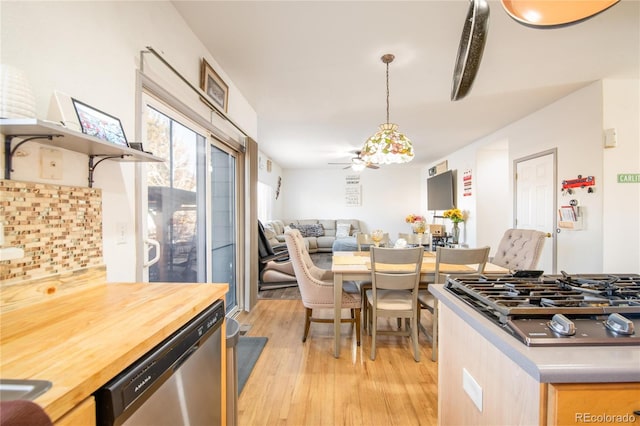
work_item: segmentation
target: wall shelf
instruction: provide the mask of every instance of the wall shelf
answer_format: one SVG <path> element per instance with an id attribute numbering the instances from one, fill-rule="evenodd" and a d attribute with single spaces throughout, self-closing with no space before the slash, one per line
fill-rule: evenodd
<path id="1" fill-rule="evenodd" d="M 128 162 L 161 162 L 165 160 L 151 154 L 130 148 L 116 145 L 51 122 L 31 118 L 29 119 L 0 119 L 0 131 L 5 137 L 5 169 L 4 178 L 9 180 L 11 178 L 13 154 L 20 144 L 33 140 L 37 140 L 49 146 L 68 150 L 89 155 L 89 187 L 93 186 L 93 172 L 99 163 L 107 159 L 115 161 Z M 12 147 L 13 139 L 22 139 L 17 145 Z"/>

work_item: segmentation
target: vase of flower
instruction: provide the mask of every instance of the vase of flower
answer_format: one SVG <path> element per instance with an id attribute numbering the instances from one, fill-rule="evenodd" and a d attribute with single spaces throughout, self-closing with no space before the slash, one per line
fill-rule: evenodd
<path id="1" fill-rule="evenodd" d="M 411 214 L 405 217 L 405 222 L 410 224 L 412 229 L 413 233 L 418 234 L 424 234 L 426 231 L 426 222 L 425 217 L 420 215 Z"/>
<path id="2" fill-rule="evenodd" d="M 459 222 L 453 222 L 452 235 L 452 243 L 454 244 L 458 244 L 459 242 L 460 229 L 458 223 Z"/>
<path id="3" fill-rule="evenodd" d="M 412 227 L 413 233 L 418 234 L 424 234 L 426 230 L 426 222 L 422 221 L 417 221 L 412 223 Z"/>
<path id="4" fill-rule="evenodd" d="M 465 216 L 462 211 L 456 208 L 448 210 L 443 213 L 443 217 L 451 220 L 453 224 L 451 233 L 452 237 L 452 244 L 458 244 L 459 240 L 460 232 L 459 223 L 465 221 Z"/>

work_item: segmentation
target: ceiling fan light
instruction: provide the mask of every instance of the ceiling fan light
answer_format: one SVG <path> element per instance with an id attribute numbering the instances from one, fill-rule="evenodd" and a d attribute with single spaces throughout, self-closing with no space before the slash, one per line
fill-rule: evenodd
<path id="1" fill-rule="evenodd" d="M 406 163 L 411 161 L 414 157 L 413 147 L 411 141 L 402 133 L 397 131 L 398 125 L 391 123 L 380 124 L 378 131 L 366 141 L 362 149 L 361 158 L 366 162 L 377 164 L 383 164 Z"/>
<path id="2" fill-rule="evenodd" d="M 366 163 L 362 162 L 354 162 L 351 166 L 352 170 L 358 172 L 363 171 L 366 167 Z"/>

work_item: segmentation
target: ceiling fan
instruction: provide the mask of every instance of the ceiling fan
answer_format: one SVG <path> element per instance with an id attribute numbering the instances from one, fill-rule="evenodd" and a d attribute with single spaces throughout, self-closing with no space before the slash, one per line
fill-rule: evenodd
<path id="1" fill-rule="evenodd" d="M 356 171 L 360 171 L 364 169 L 364 168 L 377 169 L 380 167 L 375 164 L 366 161 L 361 158 L 361 151 L 357 150 L 358 151 L 353 151 L 356 157 L 352 157 L 350 162 L 343 162 L 341 163 L 331 162 L 327 164 L 332 165 L 348 165 L 344 169 L 352 168 Z"/>

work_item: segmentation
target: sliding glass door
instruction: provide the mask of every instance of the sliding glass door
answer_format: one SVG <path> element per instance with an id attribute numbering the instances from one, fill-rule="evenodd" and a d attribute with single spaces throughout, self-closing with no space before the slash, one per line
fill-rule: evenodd
<path id="1" fill-rule="evenodd" d="M 238 244 L 240 230 L 239 221 L 239 176 L 238 153 L 216 139 L 203 127 L 151 96 L 143 95 L 142 136 L 144 149 L 165 160 L 160 163 L 146 163 L 141 166 L 141 217 L 139 221 L 141 247 L 139 251 L 141 259 L 138 275 L 142 281 L 157 282 L 212 282 L 229 283 L 229 288 L 226 303 L 227 313 L 237 309 L 240 301 L 239 293 L 240 283 L 238 276 L 240 258 Z"/>
<path id="2" fill-rule="evenodd" d="M 237 220 L 237 184 L 236 180 L 237 172 L 236 157 L 222 145 L 212 144 L 210 160 L 211 212 L 211 225 L 210 229 L 212 269 L 212 282 L 224 282 L 229 283 L 229 290 L 226 301 L 228 310 L 237 305 L 238 301 L 237 288 L 237 259 L 238 255 L 237 238 L 238 231 Z"/>
<path id="3" fill-rule="evenodd" d="M 145 149 L 164 159 L 163 163 L 147 163 L 146 183 L 147 195 L 147 230 L 149 238 L 156 241 L 160 244 L 153 248 L 150 257 L 159 256 L 158 262 L 149 266 L 148 275 L 149 282 L 204 282 L 206 272 L 203 246 L 205 241 L 197 237 L 204 234 L 206 214 L 205 207 L 204 163 L 206 138 L 193 129 L 151 106 L 147 105 L 145 113 L 146 119 L 146 132 Z"/>

